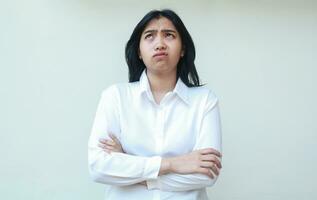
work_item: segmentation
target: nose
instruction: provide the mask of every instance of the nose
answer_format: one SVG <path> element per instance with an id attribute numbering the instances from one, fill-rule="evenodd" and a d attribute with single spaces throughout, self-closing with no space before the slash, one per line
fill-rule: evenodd
<path id="1" fill-rule="evenodd" d="M 155 49 L 156 51 L 161 50 L 165 50 L 166 48 L 166 46 L 162 37 L 159 37 L 157 38 L 158 40 L 156 44 Z"/>

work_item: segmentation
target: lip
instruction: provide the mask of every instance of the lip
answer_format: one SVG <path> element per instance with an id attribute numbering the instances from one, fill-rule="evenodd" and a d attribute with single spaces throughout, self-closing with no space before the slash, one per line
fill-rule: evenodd
<path id="1" fill-rule="evenodd" d="M 167 53 L 165 52 L 160 52 L 155 54 L 154 53 L 153 57 L 163 57 L 167 56 Z"/>

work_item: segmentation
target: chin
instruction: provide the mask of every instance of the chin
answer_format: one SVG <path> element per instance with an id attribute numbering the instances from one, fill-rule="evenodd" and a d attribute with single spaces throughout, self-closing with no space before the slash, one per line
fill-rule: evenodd
<path id="1" fill-rule="evenodd" d="M 176 68 L 174 69 L 169 68 L 171 67 L 157 66 L 153 71 L 153 73 L 158 74 L 167 74 L 169 75 L 175 72 L 176 74 Z"/>

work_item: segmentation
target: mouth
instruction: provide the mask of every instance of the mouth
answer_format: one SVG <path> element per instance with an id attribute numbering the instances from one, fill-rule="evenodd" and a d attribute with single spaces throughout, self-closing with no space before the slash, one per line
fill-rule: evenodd
<path id="1" fill-rule="evenodd" d="M 158 58 L 162 58 L 167 56 L 168 54 L 165 52 L 159 52 L 161 53 L 157 53 L 153 55 L 153 57 Z"/>

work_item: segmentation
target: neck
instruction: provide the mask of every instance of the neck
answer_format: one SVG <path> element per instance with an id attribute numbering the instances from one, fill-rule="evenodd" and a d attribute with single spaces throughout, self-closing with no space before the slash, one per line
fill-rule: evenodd
<path id="1" fill-rule="evenodd" d="M 165 94 L 166 93 L 173 90 L 175 88 L 176 82 L 176 72 L 172 73 L 164 74 L 156 74 L 152 73 L 149 71 L 147 71 L 147 75 L 151 89 L 152 92 L 155 93 Z"/>

